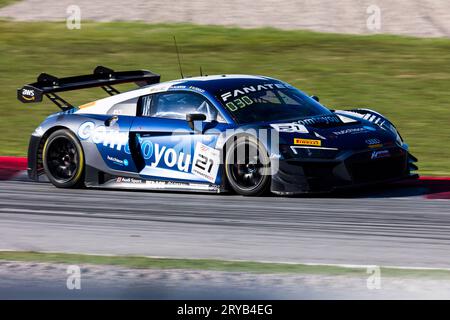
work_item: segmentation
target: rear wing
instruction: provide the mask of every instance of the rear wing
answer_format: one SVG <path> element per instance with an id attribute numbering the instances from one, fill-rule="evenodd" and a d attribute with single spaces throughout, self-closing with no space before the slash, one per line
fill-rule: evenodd
<path id="1" fill-rule="evenodd" d="M 112 85 L 128 83 L 134 83 L 140 87 L 160 82 L 160 75 L 151 72 L 146 70 L 126 71 L 117 72 L 111 69 L 102 66 L 98 66 L 94 69 L 93 74 L 59 78 L 42 72 L 37 78 L 37 82 L 25 85 L 17 90 L 17 96 L 18 100 L 24 103 L 33 103 L 42 102 L 44 95 L 48 98 L 64 111 L 74 107 L 55 93 L 61 92 L 77 90 L 96 87 L 100 87 L 111 95 L 119 93 Z"/>

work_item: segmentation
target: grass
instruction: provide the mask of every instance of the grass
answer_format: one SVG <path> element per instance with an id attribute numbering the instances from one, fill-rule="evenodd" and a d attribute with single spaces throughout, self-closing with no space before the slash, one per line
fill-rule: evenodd
<path id="1" fill-rule="evenodd" d="M 0 251 L 0 260 L 9 261 L 34 262 L 71 264 L 84 265 L 82 264 L 110 265 L 141 269 L 167 269 L 202 270 L 259 273 L 298 274 L 308 274 L 338 276 L 362 276 L 367 277 L 366 268 L 350 267 L 344 267 L 328 265 L 318 265 L 275 263 L 268 263 L 244 261 L 233 261 L 202 259 L 179 259 L 157 258 L 130 256 L 112 256 L 57 253 L 24 252 L 18 251 Z M 450 271 L 446 270 L 440 270 L 387 268 L 381 267 L 381 275 L 390 277 L 429 278 L 450 279 Z"/>
<path id="2" fill-rule="evenodd" d="M 4 7 L 18 1 L 19 0 L 0 0 L 0 8 Z"/>
<path id="3" fill-rule="evenodd" d="M 200 65 L 207 74 L 240 73 L 269 75 L 289 82 L 308 93 L 320 96 L 322 102 L 330 108 L 369 107 L 383 113 L 396 123 L 399 129 L 410 145 L 412 153 L 418 157 L 421 174 L 450 175 L 450 63 L 450 39 L 421 39 L 382 35 L 362 36 L 326 34 L 298 31 L 282 31 L 271 29 L 246 29 L 184 25 L 151 25 L 140 23 L 83 23 L 81 30 L 67 30 L 64 22 L 56 23 L 45 23 L 0 21 L 0 132 L 0 155 L 25 155 L 30 134 L 45 116 L 58 109 L 49 102 L 38 105 L 22 105 L 16 99 L 16 88 L 33 81 L 40 72 L 63 76 L 90 72 L 94 66 L 101 64 L 120 70 L 146 68 L 162 74 L 163 81 L 179 77 L 172 36 L 176 35 L 180 47 L 185 74 L 197 76 Z M 99 97 L 100 90 L 87 90 L 65 95 L 70 102 L 83 103 Z"/>

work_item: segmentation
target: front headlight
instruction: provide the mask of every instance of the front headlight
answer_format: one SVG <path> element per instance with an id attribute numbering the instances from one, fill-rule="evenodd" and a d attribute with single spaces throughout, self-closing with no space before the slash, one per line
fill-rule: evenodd
<path id="1" fill-rule="evenodd" d="M 337 155 L 339 152 L 339 150 L 334 148 L 320 148 L 301 146 L 290 146 L 291 152 L 292 150 L 292 155 L 294 158 L 313 159 L 334 159 Z"/>
<path id="2" fill-rule="evenodd" d="M 389 123 L 388 127 L 389 131 L 390 131 L 395 135 L 396 139 L 396 141 L 397 145 L 407 150 L 408 148 L 407 144 L 405 144 L 397 129 L 396 130 L 395 126 L 390 123 Z"/>

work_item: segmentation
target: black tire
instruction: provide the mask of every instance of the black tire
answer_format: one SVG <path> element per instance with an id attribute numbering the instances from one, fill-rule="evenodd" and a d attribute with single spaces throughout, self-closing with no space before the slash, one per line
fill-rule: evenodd
<path id="1" fill-rule="evenodd" d="M 46 175 L 53 185 L 59 188 L 77 188 L 84 187 L 84 155 L 82 147 L 75 135 L 70 131 L 66 129 L 62 129 L 54 132 L 49 136 L 44 145 L 43 150 L 43 164 Z"/>
<path id="2" fill-rule="evenodd" d="M 242 136 L 235 139 L 235 141 L 228 146 L 225 155 L 225 172 L 228 183 L 235 192 L 241 195 L 248 196 L 259 196 L 269 192 L 271 179 L 270 172 L 270 159 L 268 154 L 264 147 L 255 138 L 248 136 Z M 242 156 L 242 150 L 245 150 L 245 154 Z M 244 158 L 239 160 L 239 158 Z"/>

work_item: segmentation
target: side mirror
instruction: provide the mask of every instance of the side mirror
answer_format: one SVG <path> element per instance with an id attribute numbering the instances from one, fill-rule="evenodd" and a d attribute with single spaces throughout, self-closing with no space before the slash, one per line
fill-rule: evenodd
<path id="1" fill-rule="evenodd" d="M 201 121 L 205 121 L 206 119 L 206 115 L 202 114 L 194 113 L 196 114 L 187 114 L 186 117 L 186 121 L 188 122 L 189 126 L 194 131 L 196 126 L 195 127 L 195 122 Z M 200 130 L 196 130 L 197 131 L 202 131 Z"/>
<path id="2" fill-rule="evenodd" d="M 316 101 L 319 102 L 320 100 L 318 96 L 313 95 L 309 97 Z"/>
<path id="3" fill-rule="evenodd" d="M 106 120 L 105 121 L 105 126 L 109 127 L 109 126 L 113 125 L 118 121 L 118 117 L 117 115 L 113 115 L 113 116 L 109 118 Z"/>

